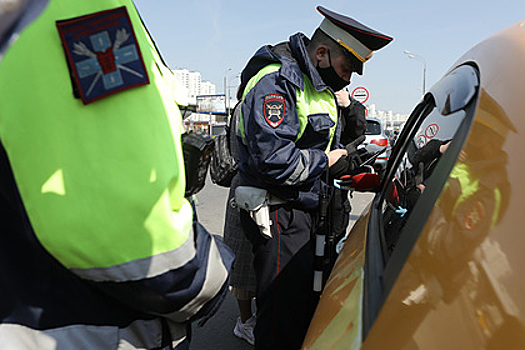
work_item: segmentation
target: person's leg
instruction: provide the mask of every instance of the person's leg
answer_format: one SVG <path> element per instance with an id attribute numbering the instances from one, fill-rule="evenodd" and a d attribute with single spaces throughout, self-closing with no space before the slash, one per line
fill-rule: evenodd
<path id="1" fill-rule="evenodd" d="M 255 292 L 249 290 L 232 287 L 231 289 L 232 295 L 236 298 L 239 310 L 239 317 L 238 317 L 233 331 L 234 335 L 240 338 L 245 340 L 253 346 L 255 341 L 254 336 L 254 330 L 256 318 L 252 313 L 252 300 L 255 296 Z"/>
<path id="2" fill-rule="evenodd" d="M 310 215 L 301 211 L 282 207 L 271 210 L 272 230 L 272 239 L 264 239 L 247 213 L 241 214 L 241 221 L 245 232 L 254 246 L 255 257 L 254 264 L 257 277 L 257 321 L 255 330 L 256 340 L 256 349 L 297 349 L 301 346 L 303 339 L 316 306 L 318 298 L 312 290 L 313 284 L 313 252 L 310 242 L 311 220 Z"/>
<path id="3" fill-rule="evenodd" d="M 240 210 L 229 205 L 234 196 L 235 190 L 239 182 L 239 175 L 236 175 L 232 181 L 226 208 L 224 231 L 224 241 L 232 250 L 235 254 L 235 261 L 230 276 L 230 289 L 231 293 L 236 299 L 239 311 L 239 316 L 233 331 L 235 335 L 253 344 L 254 340 L 253 332 L 253 328 L 255 324 L 255 318 L 252 311 L 252 301 L 255 297 L 255 274 L 253 266 L 253 256 L 252 245 L 248 240 L 242 229 L 240 221 Z"/>
<path id="4" fill-rule="evenodd" d="M 237 299 L 241 322 L 244 323 L 253 316 L 252 311 L 252 301 L 250 300 L 243 300 Z"/>
<path id="5" fill-rule="evenodd" d="M 313 291 L 313 280 L 314 252 L 311 240 L 311 230 L 312 224 L 310 215 L 302 211 L 293 209 L 289 219 L 282 222 L 286 230 L 281 232 L 280 249 L 280 259 L 279 274 L 276 281 L 276 293 L 277 297 L 275 326 L 277 335 L 277 349 L 300 349 L 319 299 L 319 295 Z"/>
<path id="6" fill-rule="evenodd" d="M 235 298 L 238 304 L 240 320 L 244 323 L 248 320 L 253 316 L 252 305 L 252 301 L 255 297 L 255 292 L 250 290 L 236 287 L 231 287 L 231 293 Z"/>

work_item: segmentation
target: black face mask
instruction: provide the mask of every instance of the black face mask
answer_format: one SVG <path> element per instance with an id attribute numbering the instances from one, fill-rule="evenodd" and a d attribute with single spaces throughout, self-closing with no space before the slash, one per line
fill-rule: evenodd
<path id="1" fill-rule="evenodd" d="M 340 77 L 335 70 L 332 65 L 331 57 L 330 55 L 330 51 L 328 51 L 330 66 L 326 68 L 319 67 L 319 62 L 318 60 L 316 68 L 324 83 L 333 89 L 334 92 L 341 90 L 349 84 L 349 82 Z"/>

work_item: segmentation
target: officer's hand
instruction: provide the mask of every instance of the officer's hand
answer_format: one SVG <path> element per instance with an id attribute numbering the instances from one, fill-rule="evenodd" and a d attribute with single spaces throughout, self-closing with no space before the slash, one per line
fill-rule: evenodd
<path id="1" fill-rule="evenodd" d="M 335 92 L 335 95 L 337 100 L 337 104 L 341 107 L 346 108 L 346 107 L 350 106 L 351 101 L 350 100 L 348 91 L 346 89 L 342 89 L 342 90 Z"/>
<path id="2" fill-rule="evenodd" d="M 448 141 L 448 142 L 440 146 L 439 150 L 441 154 L 444 154 L 448 148 L 451 142 L 452 141 Z"/>
<path id="3" fill-rule="evenodd" d="M 360 156 L 359 158 L 358 152 L 355 152 L 347 155 L 347 163 L 348 163 L 346 171 L 345 175 L 346 174 L 350 174 L 352 175 L 356 173 L 357 169 L 359 169 L 362 162 Z"/>
<path id="4" fill-rule="evenodd" d="M 346 174 L 347 174 L 348 170 L 349 163 L 348 160 L 348 156 L 344 156 L 340 157 L 332 166 L 330 166 L 328 170 L 330 179 L 333 180 L 333 179 L 337 179 Z"/>
<path id="5" fill-rule="evenodd" d="M 346 156 L 348 153 L 346 149 L 336 149 L 331 151 L 326 155 L 328 156 L 329 164 L 328 166 L 331 167 L 343 156 Z"/>
<path id="6" fill-rule="evenodd" d="M 345 149 L 347 150 L 348 154 L 351 154 L 356 152 L 357 150 L 357 146 L 361 144 L 366 139 L 365 135 L 361 135 L 355 140 L 346 145 Z"/>

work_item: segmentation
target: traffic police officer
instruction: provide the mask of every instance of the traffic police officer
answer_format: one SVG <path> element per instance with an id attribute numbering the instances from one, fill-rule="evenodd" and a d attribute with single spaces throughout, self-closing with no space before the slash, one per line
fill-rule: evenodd
<path id="1" fill-rule="evenodd" d="M 105 350 L 114 349 L 189 349 L 187 331 L 191 321 L 209 314 L 219 306 L 228 289 L 228 277 L 233 257 L 231 252 L 192 219 L 192 205 L 185 198 L 185 172 L 181 140 L 182 127 L 181 118 L 168 77 L 173 75 L 162 61 L 131 0 L 98 0 L 80 1 L 58 0 L 0 0 L 0 347 L 7 350 L 36 349 L 46 350 L 65 349 Z"/>
<path id="2" fill-rule="evenodd" d="M 346 150 L 339 148 L 339 129 L 336 99 L 334 93 L 349 84 L 352 72 L 362 74 L 363 64 L 372 56 L 372 52 L 388 44 L 393 39 L 367 27 L 351 18 L 336 13 L 319 6 L 318 10 L 325 18 L 310 40 L 301 33 L 291 36 L 288 42 L 260 48 L 250 60 L 241 75 L 242 99 L 241 120 L 238 132 L 241 156 L 239 167 L 242 186 L 236 191 L 236 202 L 242 207 L 241 220 L 244 230 L 254 246 L 257 281 L 257 321 L 255 329 L 255 345 L 257 349 L 299 349 L 319 298 L 313 291 L 313 251 L 310 241 L 315 213 L 319 205 L 320 178 L 327 169 L 346 155 Z M 263 191 L 251 191 L 266 198 L 270 220 L 260 219 L 258 201 L 243 200 L 251 197 L 242 191 L 256 188 Z M 263 227 L 264 236 L 259 233 L 259 227 Z"/>

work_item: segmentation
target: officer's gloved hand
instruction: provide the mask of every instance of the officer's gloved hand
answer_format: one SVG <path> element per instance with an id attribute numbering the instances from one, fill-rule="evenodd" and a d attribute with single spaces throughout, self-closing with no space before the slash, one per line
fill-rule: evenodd
<path id="1" fill-rule="evenodd" d="M 347 155 L 348 161 L 348 166 L 346 172 L 346 174 L 355 174 L 362 162 L 362 159 L 358 151 L 353 152 L 355 153 L 350 153 Z"/>
<path id="2" fill-rule="evenodd" d="M 348 154 L 345 156 L 343 156 L 335 163 L 329 168 L 329 175 L 330 179 L 338 179 L 345 175 L 351 174 L 355 174 L 356 169 L 358 168 L 361 163 L 360 150 L 357 150 L 357 147 L 365 140 L 365 136 L 361 135 L 360 137 L 348 144 L 345 148 Z"/>
<path id="3" fill-rule="evenodd" d="M 357 138 L 357 139 L 346 145 L 346 147 L 345 147 L 349 155 L 357 152 L 357 148 L 365 139 L 366 138 L 365 135 L 362 135 Z"/>
<path id="4" fill-rule="evenodd" d="M 368 168 L 364 168 L 360 166 L 361 160 L 357 152 L 340 157 L 338 161 L 332 165 L 329 169 L 329 175 L 330 179 L 338 179 L 345 175 L 352 175 L 357 174 L 363 172 L 368 172 L 369 170 Z"/>
<path id="5" fill-rule="evenodd" d="M 352 142 L 348 144 L 345 148 L 348 153 L 347 159 L 348 157 L 348 167 L 345 174 L 355 174 L 356 169 L 359 167 L 362 162 L 362 150 L 358 150 L 357 147 L 359 145 L 365 140 L 365 136 L 362 135 Z"/>
<path id="6" fill-rule="evenodd" d="M 370 165 L 364 165 L 355 168 L 350 175 L 362 174 L 371 173 L 373 174 L 376 173 L 374 167 Z"/>
<path id="7" fill-rule="evenodd" d="M 348 170 L 349 166 L 349 161 L 348 156 L 341 156 L 333 165 L 328 168 L 328 169 L 330 180 L 337 179 L 346 174 Z"/>

